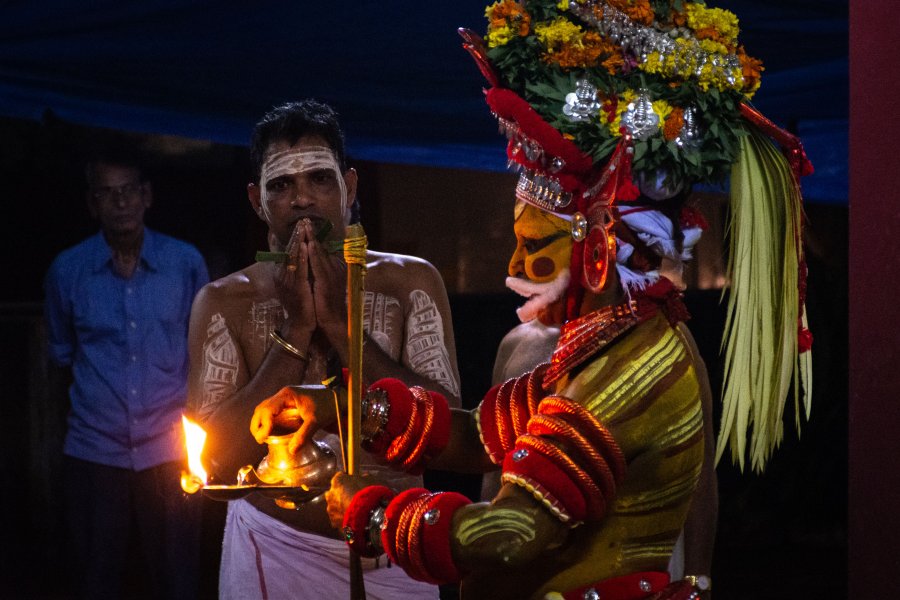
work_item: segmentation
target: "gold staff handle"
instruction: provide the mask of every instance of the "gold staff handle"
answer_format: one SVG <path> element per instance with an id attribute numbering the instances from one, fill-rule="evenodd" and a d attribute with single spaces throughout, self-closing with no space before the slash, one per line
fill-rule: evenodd
<path id="1" fill-rule="evenodd" d="M 347 432 L 346 464 L 347 474 L 354 475 L 358 473 L 360 450 L 360 433 L 361 421 L 360 408 L 362 393 L 363 325 L 363 299 L 366 262 L 367 239 L 363 227 L 359 224 L 353 224 L 347 227 L 344 243 L 344 257 L 347 265 L 349 366 Z M 365 592 L 360 557 L 351 551 L 350 558 L 350 568 L 351 600 L 365 600 Z"/>

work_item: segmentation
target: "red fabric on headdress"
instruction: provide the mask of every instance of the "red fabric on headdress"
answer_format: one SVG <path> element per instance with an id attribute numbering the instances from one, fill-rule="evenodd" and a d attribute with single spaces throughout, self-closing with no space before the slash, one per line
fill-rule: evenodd
<path id="1" fill-rule="evenodd" d="M 581 151 L 573 142 L 567 139 L 556 129 L 547 123 L 531 106 L 528 102 L 509 89 L 494 87 L 486 91 L 486 102 L 498 116 L 516 123 L 527 137 L 540 144 L 545 153 L 565 161 L 565 165 L 559 174 L 575 175 L 589 172 L 593 164 L 592 159 Z M 520 162 L 519 158 L 514 159 Z"/>

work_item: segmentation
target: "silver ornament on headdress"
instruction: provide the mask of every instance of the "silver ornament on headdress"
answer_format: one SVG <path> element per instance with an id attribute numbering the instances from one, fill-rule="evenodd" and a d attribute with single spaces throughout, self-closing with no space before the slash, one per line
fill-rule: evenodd
<path id="1" fill-rule="evenodd" d="M 688 29 L 683 27 L 661 30 L 655 26 L 645 26 L 632 20 L 624 13 L 609 5 L 606 0 L 580 0 L 576 2 L 570 2 L 568 10 L 593 27 L 602 35 L 622 47 L 623 51 L 642 63 L 647 61 L 651 52 L 659 52 L 661 59 L 674 59 L 673 75 L 686 79 L 692 76 L 700 77 L 704 64 L 709 62 L 713 68 L 713 77 L 718 78 L 723 75 L 731 86 L 738 89 L 743 83 L 743 78 L 740 72 L 740 61 L 735 54 L 721 54 L 709 52 L 701 48 L 700 43 Z M 687 44 L 678 45 L 673 41 L 679 38 L 686 40 Z M 713 58 L 718 58 L 720 65 L 712 64 Z"/>
<path id="2" fill-rule="evenodd" d="M 688 150 L 694 150 L 700 148 L 702 132 L 697 122 L 696 107 L 689 107 L 684 110 L 683 118 L 684 122 L 680 132 L 674 141 L 678 146 Z"/>
<path id="3" fill-rule="evenodd" d="M 659 117 L 653 110 L 652 102 L 647 91 L 642 89 L 635 100 L 629 104 L 621 119 L 622 123 L 636 140 L 645 140 L 657 131 L 659 126 Z"/>
<path id="4" fill-rule="evenodd" d="M 573 122 L 588 120 L 600 110 L 601 104 L 596 100 L 597 88 L 584 78 L 577 81 L 575 92 L 566 95 L 566 102 L 562 109 L 564 114 Z"/>

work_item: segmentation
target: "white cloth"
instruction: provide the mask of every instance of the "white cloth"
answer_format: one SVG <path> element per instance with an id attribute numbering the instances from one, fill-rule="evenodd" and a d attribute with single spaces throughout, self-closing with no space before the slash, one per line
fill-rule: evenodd
<path id="1" fill-rule="evenodd" d="M 229 502 L 224 537 L 219 582 L 219 597 L 223 600 L 345 600 L 350 597 L 348 549 L 345 542 L 298 531 L 263 513 L 244 500 Z M 439 587 L 410 579 L 398 566 L 387 567 L 387 558 L 383 556 L 377 560 L 363 558 L 364 582 L 367 600 L 438 600 Z"/>

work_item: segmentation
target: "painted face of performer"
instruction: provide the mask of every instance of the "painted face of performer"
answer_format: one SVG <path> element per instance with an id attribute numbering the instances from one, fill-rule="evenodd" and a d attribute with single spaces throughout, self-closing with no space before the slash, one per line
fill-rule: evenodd
<path id="1" fill-rule="evenodd" d="M 558 324 L 562 322 L 565 292 L 569 281 L 569 269 L 573 241 L 570 234 L 570 227 L 567 222 L 526 203 L 519 202 L 516 206 L 514 229 L 518 245 L 508 265 L 507 287 L 530 300 L 516 311 L 523 323 L 538 317 L 545 325 Z"/>
<path id="2" fill-rule="evenodd" d="M 350 210 L 356 196 L 357 177 L 355 170 L 349 169 L 342 174 L 333 152 L 321 136 L 302 136 L 293 146 L 282 140 L 277 140 L 269 146 L 262 168 L 259 185 L 252 184 L 247 188 L 251 203 L 258 214 L 268 225 L 277 245 L 283 248 L 287 245 L 295 225 L 300 219 L 309 218 L 316 224 L 329 220 L 333 226 L 327 239 L 343 239 L 345 228 L 349 222 Z"/>

